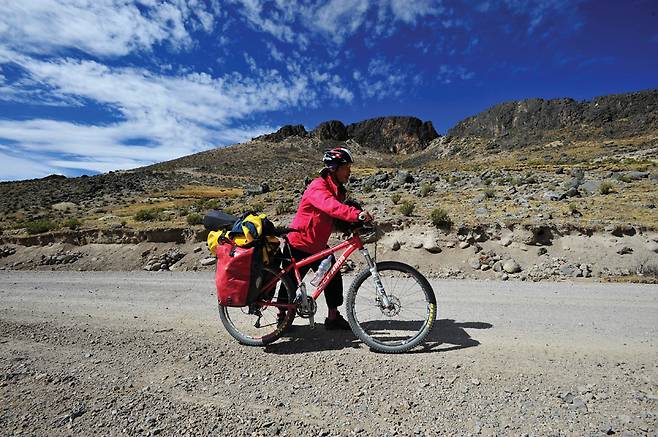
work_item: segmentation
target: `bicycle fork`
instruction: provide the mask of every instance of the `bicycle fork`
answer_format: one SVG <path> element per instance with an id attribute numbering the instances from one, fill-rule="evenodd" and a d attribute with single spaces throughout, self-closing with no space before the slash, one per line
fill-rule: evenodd
<path id="1" fill-rule="evenodd" d="M 380 301 L 383 308 L 388 309 L 392 307 L 392 304 L 385 291 L 379 274 L 377 270 L 376 263 L 370 256 L 368 251 L 365 247 L 360 250 L 367 262 L 370 271 L 374 281 L 378 298 Z"/>

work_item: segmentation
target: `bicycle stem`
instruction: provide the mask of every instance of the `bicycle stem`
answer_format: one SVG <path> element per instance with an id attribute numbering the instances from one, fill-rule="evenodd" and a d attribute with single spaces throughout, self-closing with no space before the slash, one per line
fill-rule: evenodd
<path id="1" fill-rule="evenodd" d="M 385 291 L 378 272 L 375 261 L 370 257 L 368 250 L 365 247 L 360 250 L 367 262 L 370 271 L 373 278 L 375 282 L 376 290 L 379 296 L 382 301 L 382 305 L 386 308 L 389 308 L 391 305 L 390 301 Z"/>

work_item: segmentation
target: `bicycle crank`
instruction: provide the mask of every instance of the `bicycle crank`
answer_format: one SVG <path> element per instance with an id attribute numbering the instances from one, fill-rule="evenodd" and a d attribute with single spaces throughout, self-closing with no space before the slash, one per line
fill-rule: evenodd
<path id="1" fill-rule="evenodd" d="M 298 316 L 302 318 L 307 319 L 315 315 L 317 311 L 317 304 L 315 300 L 309 297 L 307 301 L 306 305 L 302 304 L 298 304 L 296 312 Z"/>

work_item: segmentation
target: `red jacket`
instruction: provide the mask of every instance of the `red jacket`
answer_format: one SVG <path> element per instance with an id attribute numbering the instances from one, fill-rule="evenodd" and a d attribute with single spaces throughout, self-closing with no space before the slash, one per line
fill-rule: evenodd
<path id="1" fill-rule="evenodd" d="M 300 231 L 290 233 L 288 237 L 291 245 L 298 250 L 311 254 L 319 252 L 326 248 L 333 226 L 333 220 L 337 219 L 349 222 L 357 222 L 360 211 L 354 207 L 343 204 L 346 196 L 341 192 L 330 175 L 325 178 L 318 177 L 311 182 L 304 193 L 295 216 L 292 222 L 291 227 Z"/>

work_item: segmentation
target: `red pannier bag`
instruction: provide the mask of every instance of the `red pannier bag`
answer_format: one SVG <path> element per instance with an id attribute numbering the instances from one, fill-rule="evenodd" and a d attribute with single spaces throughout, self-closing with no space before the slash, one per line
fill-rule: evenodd
<path id="1" fill-rule="evenodd" d="M 259 295 L 262 279 L 262 273 L 263 269 L 261 249 L 254 247 L 241 247 L 229 242 L 225 242 L 216 246 L 217 261 L 216 284 L 218 301 L 220 305 L 232 307 L 241 307 L 253 303 Z"/>

